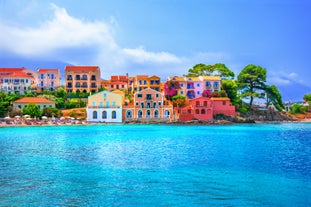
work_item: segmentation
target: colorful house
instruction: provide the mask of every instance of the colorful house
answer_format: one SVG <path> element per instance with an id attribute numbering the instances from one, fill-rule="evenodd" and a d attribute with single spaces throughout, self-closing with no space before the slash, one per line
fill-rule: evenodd
<path id="1" fill-rule="evenodd" d="M 117 89 L 121 89 L 126 90 L 128 89 L 128 77 L 126 76 L 119 76 L 115 75 L 110 77 L 110 80 L 101 80 L 101 86 L 106 89 L 110 91 Z"/>
<path id="2" fill-rule="evenodd" d="M 147 88 L 143 90 L 135 93 L 134 96 L 134 101 L 132 105 L 128 105 L 123 107 L 123 116 L 124 120 L 158 120 L 165 119 L 169 120 L 172 118 L 173 114 L 173 106 L 166 103 L 163 93 L 157 91 L 149 88 Z"/>
<path id="3" fill-rule="evenodd" d="M 39 109 L 42 110 L 47 107 L 55 107 L 55 102 L 52 101 L 45 98 L 39 97 L 24 97 L 22 98 L 17 100 L 13 102 L 13 109 L 17 109 L 21 110 L 26 106 L 31 103 L 32 103 L 38 106 Z"/>
<path id="4" fill-rule="evenodd" d="M 37 90 L 40 91 L 55 91 L 59 86 L 60 88 L 60 79 L 61 81 L 60 70 L 58 69 L 38 69 L 37 72 Z"/>
<path id="5" fill-rule="evenodd" d="M 23 94 L 27 92 L 29 92 L 36 88 L 36 79 L 37 77 L 36 72 L 33 71 L 25 68 L 0 68 L 0 89 L 6 93 L 16 93 Z"/>
<path id="6" fill-rule="evenodd" d="M 211 99 L 213 103 L 213 113 L 214 115 L 219 114 L 223 114 L 227 116 L 235 116 L 236 114 L 235 110 L 235 106 L 231 105 L 230 99 L 226 97 L 222 97 L 218 98 L 214 97 L 215 98 L 211 98 Z"/>
<path id="7" fill-rule="evenodd" d="M 75 92 L 82 92 L 86 93 L 93 92 L 97 92 L 101 85 L 100 76 L 100 68 L 97 66 L 66 66 L 65 71 L 65 86 L 66 90 L 68 93 Z"/>
<path id="8" fill-rule="evenodd" d="M 180 121 L 184 122 L 193 120 L 193 119 L 206 121 L 208 120 L 212 120 L 214 115 L 219 114 L 223 114 L 229 116 L 235 116 L 235 107 L 231 105 L 230 100 L 229 98 L 213 98 L 203 97 L 199 97 L 190 100 L 188 105 L 178 110 L 179 116 Z"/>
<path id="9" fill-rule="evenodd" d="M 168 81 L 175 81 L 179 83 L 180 88 L 177 90 L 178 94 L 185 96 L 189 99 L 197 98 L 198 97 L 202 96 L 203 90 L 207 90 L 211 92 L 219 92 L 221 87 L 221 80 L 220 76 L 209 76 L 189 77 L 182 77 L 174 76 L 168 78 Z"/>
<path id="10" fill-rule="evenodd" d="M 160 77 L 156 76 L 150 76 L 150 77 L 147 75 L 136 75 L 138 76 L 128 78 L 128 82 L 129 92 L 134 93 L 138 91 L 141 91 L 145 89 L 150 88 L 157 91 L 163 91 L 163 87 L 161 88 L 162 85 L 161 84 Z"/>
<path id="11" fill-rule="evenodd" d="M 87 112 L 87 121 L 92 122 L 103 122 L 114 123 L 118 123 L 122 122 L 122 96 L 118 94 L 111 92 L 107 91 L 104 91 L 97 93 L 88 97 Z"/>

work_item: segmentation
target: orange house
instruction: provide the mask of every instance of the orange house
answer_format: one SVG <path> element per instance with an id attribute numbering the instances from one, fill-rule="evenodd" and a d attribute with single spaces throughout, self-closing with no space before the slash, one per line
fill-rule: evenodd
<path id="1" fill-rule="evenodd" d="M 86 93 L 91 92 L 98 92 L 99 87 L 101 86 L 100 73 L 100 68 L 97 66 L 66 66 L 65 71 L 65 86 L 66 90 L 68 93 L 75 92 L 82 92 Z"/>
<path id="2" fill-rule="evenodd" d="M 155 120 L 156 119 L 172 119 L 173 115 L 173 107 L 172 105 L 168 105 L 164 99 L 164 97 L 163 93 L 161 93 L 155 90 L 148 88 L 147 89 L 134 93 L 134 101 L 132 105 L 123 106 L 123 120 L 142 119 L 142 120 L 151 119 Z"/>

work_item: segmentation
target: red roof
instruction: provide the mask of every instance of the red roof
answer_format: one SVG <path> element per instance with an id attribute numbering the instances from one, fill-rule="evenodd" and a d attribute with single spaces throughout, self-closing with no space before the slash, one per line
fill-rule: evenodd
<path id="1" fill-rule="evenodd" d="M 3 78 L 29 78 L 29 75 L 25 73 L 21 72 L 14 72 L 9 74 L 3 75 Z"/>
<path id="2" fill-rule="evenodd" d="M 12 103 L 38 103 L 36 104 L 40 103 L 53 104 L 55 104 L 54 102 L 45 98 L 39 97 L 24 97 L 22 98 L 17 100 Z"/>
<path id="3" fill-rule="evenodd" d="M 0 68 L 0 73 L 10 73 L 17 72 L 21 72 L 27 68 Z"/>
<path id="4" fill-rule="evenodd" d="M 229 98 L 225 97 L 212 97 L 211 100 L 216 101 L 226 101 L 231 100 Z"/>
<path id="5" fill-rule="evenodd" d="M 95 71 L 99 70 L 99 66 L 66 66 L 65 70 L 68 71 L 75 71 L 88 70 Z"/>
<path id="6" fill-rule="evenodd" d="M 109 85 L 113 85 L 118 84 L 116 85 L 121 84 L 127 84 L 127 82 L 119 81 L 114 81 L 109 83 L 111 84 Z"/>
<path id="7" fill-rule="evenodd" d="M 59 73 L 59 69 L 41 69 L 41 68 L 37 70 L 39 74 L 40 73 L 52 72 L 56 72 Z"/>

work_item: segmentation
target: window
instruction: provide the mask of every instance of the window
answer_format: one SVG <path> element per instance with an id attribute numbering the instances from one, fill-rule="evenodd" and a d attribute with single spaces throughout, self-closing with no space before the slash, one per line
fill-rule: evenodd
<path id="1" fill-rule="evenodd" d="M 40 74 L 40 79 L 44 79 L 44 74 Z"/>
<path id="2" fill-rule="evenodd" d="M 126 113 L 126 117 L 128 118 L 132 118 L 132 111 L 130 110 L 129 109 Z"/>
<path id="3" fill-rule="evenodd" d="M 21 105 L 18 105 L 18 108 L 21 109 L 22 108 Z"/>
<path id="4" fill-rule="evenodd" d="M 43 108 L 46 108 L 46 105 L 44 105 Z"/>
<path id="5" fill-rule="evenodd" d="M 147 110 L 146 113 L 146 118 L 150 118 L 151 117 L 150 114 L 150 110 Z"/>
<path id="6" fill-rule="evenodd" d="M 202 109 L 201 112 L 201 114 L 205 114 L 205 109 Z"/>
<path id="7" fill-rule="evenodd" d="M 142 94 L 138 94 L 137 96 L 138 98 L 142 98 Z"/>
<path id="8" fill-rule="evenodd" d="M 156 94 L 156 98 L 160 97 L 159 96 L 159 94 Z"/>
<path id="9" fill-rule="evenodd" d="M 116 111 L 112 111 L 112 119 L 116 119 L 117 118 Z"/>
<path id="10" fill-rule="evenodd" d="M 44 85 L 43 81 L 41 81 L 40 86 L 42 87 Z"/>
<path id="11" fill-rule="evenodd" d="M 154 113 L 154 118 L 158 118 L 159 114 L 158 110 L 155 110 Z"/>
<path id="12" fill-rule="evenodd" d="M 184 92 L 182 91 L 180 91 L 180 94 L 184 94 Z"/>
<path id="13" fill-rule="evenodd" d="M 200 101 L 196 101 L 196 106 L 200 106 Z"/>
<path id="14" fill-rule="evenodd" d="M 156 108 L 156 102 L 153 102 L 153 108 Z"/>
<path id="15" fill-rule="evenodd" d="M 54 79 L 54 74 L 51 74 L 51 79 Z"/>
<path id="16" fill-rule="evenodd" d="M 161 102 L 158 102 L 158 106 L 161 107 L 162 103 L 161 105 Z"/>
<path id="17" fill-rule="evenodd" d="M 206 82 L 206 87 L 209 87 L 207 88 L 211 87 L 211 83 L 210 82 Z"/>
<path id="18" fill-rule="evenodd" d="M 147 83 L 145 79 L 144 81 L 144 85 L 148 84 Z"/>
<path id="19" fill-rule="evenodd" d="M 141 102 L 141 108 L 144 108 L 144 104 L 145 103 Z"/>
<path id="20" fill-rule="evenodd" d="M 200 84 L 198 82 L 197 87 L 200 87 Z"/>
<path id="21" fill-rule="evenodd" d="M 139 85 L 142 85 L 142 80 L 139 80 Z"/>
<path id="22" fill-rule="evenodd" d="M 200 95 L 200 91 L 197 91 L 197 95 Z"/>
<path id="23" fill-rule="evenodd" d="M 109 108 L 110 106 L 110 102 L 108 100 L 106 103 L 106 107 Z"/>
<path id="24" fill-rule="evenodd" d="M 112 103 L 112 106 L 116 106 L 116 102 L 114 100 Z"/>
<path id="25" fill-rule="evenodd" d="M 169 110 L 165 110 L 164 115 L 165 118 L 169 118 L 170 114 Z"/>
<path id="26" fill-rule="evenodd" d="M 200 114 L 200 110 L 198 109 L 196 109 L 195 112 L 196 114 Z"/>
<path id="27" fill-rule="evenodd" d="M 104 92 L 103 97 L 106 98 L 107 96 L 106 92 L 105 94 Z"/>
<path id="28" fill-rule="evenodd" d="M 107 119 L 107 112 L 105 111 L 102 112 L 102 117 L 103 119 Z"/>
<path id="29" fill-rule="evenodd" d="M 226 105 L 226 101 L 223 101 L 223 105 Z"/>
<path id="30" fill-rule="evenodd" d="M 102 109 L 103 106 L 103 102 L 101 100 L 99 104 Z"/>
<path id="31" fill-rule="evenodd" d="M 218 88 L 219 87 L 219 83 L 218 82 L 214 82 L 214 88 Z"/>
<path id="32" fill-rule="evenodd" d="M 140 109 L 138 112 L 138 118 L 142 118 L 142 111 Z"/>
<path id="33" fill-rule="evenodd" d="M 92 103 L 92 106 L 96 106 L 96 102 L 94 100 Z"/>
<path id="34" fill-rule="evenodd" d="M 139 104 L 139 102 L 136 102 L 136 106 L 140 105 Z"/>
<path id="35" fill-rule="evenodd" d="M 147 100 L 151 100 L 152 98 L 151 94 L 146 94 L 146 98 Z"/>
<path id="36" fill-rule="evenodd" d="M 54 82 L 52 80 L 51 85 L 53 88 L 54 86 Z"/>
<path id="37" fill-rule="evenodd" d="M 93 111 L 93 119 L 97 119 L 97 111 Z"/>
<path id="38" fill-rule="evenodd" d="M 206 108 L 207 104 L 207 101 L 204 101 L 204 105 Z"/>
<path id="39" fill-rule="evenodd" d="M 183 83 L 180 83 L 180 87 L 183 87 Z"/>

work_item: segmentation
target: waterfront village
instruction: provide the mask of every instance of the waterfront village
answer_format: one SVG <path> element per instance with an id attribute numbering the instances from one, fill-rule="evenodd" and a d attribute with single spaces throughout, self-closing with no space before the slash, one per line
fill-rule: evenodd
<path id="1" fill-rule="evenodd" d="M 14 95 L 8 100 L 0 99 L 1 124 L 8 125 L 12 124 L 27 125 L 48 124 L 52 125 L 65 124 L 112 123 L 215 123 L 215 119 L 232 120 L 237 120 L 241 110 L 237 111 L 227 93 L 222 90 L 222 77 L 218 75 L 176 76 L 168 77 L 164 83 L 157 75 L 138 75 L 134 76 L 124 75 L 113 75 L 108 79 L 102 81 L 100 66 L 66 66 L 63 78 L 59 69 L 50 69 L 40 68 L 35 71 L 27 68 L 0 68 L 0 86 L 2 95 Z M 269 107 L 266 111 L 275 111 L 277 109 Z M 264 113 L 261 118 L 267 116 L 268 112 Z M 246 122 L 250 120 L 243 118 Z"/>

